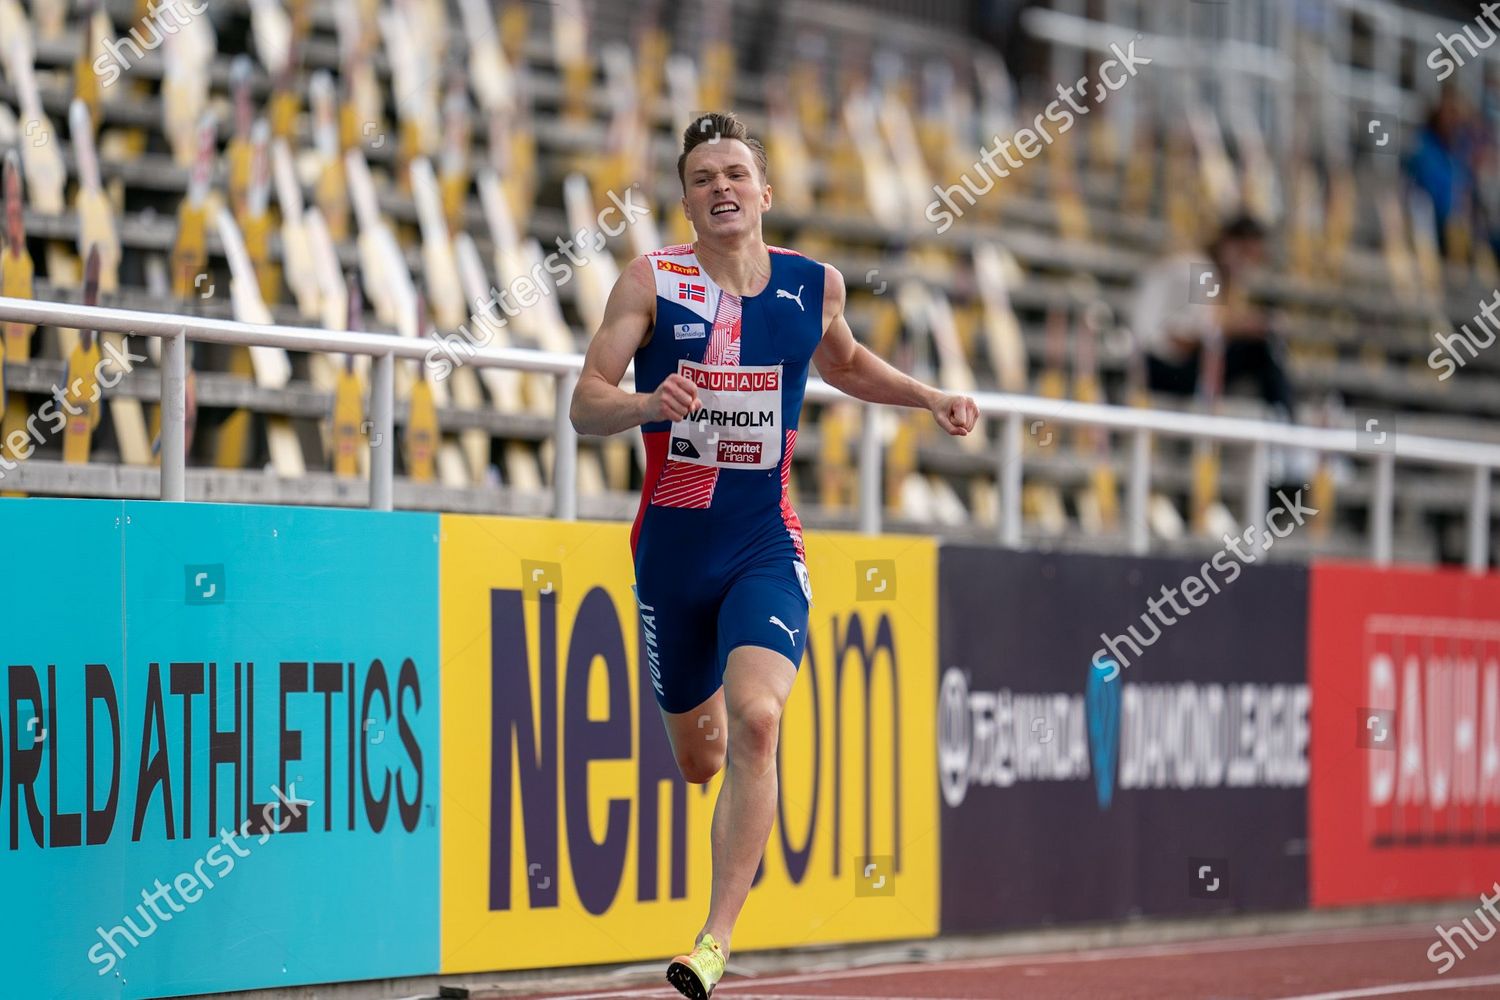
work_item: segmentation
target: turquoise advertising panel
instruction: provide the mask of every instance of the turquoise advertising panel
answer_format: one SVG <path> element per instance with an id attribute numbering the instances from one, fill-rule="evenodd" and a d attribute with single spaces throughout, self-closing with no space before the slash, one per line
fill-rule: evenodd
<path id="1" fill-rule="evenodd" d="M 134 998 L 421 974 L 438 963 L 438 518 L 434 515 L 194 504 L 53 501 L 0 501 L 0 520 L 20 542 L 19 575 L 0 583 L 14 620 L 6 650 L 3 772 L 0 783 L 4 881 L 38 906 L 6 910 L 7 940 L 19 944 L 17 995 Z M 49 730 L 35 758 L 12 750 L 12 712 L 24 727 L 33 715 Z M 33 787 L 42 822 L 26 819 Z M 45 668 L 56 664 L 55 698 Z"/>
<path id="2" fill-rule="evenodd" d="M 21 997 L 121 997 L 121 977 L 98 975 L 87 959 L 93 924 L 118 915 L 124 894 L 128 833 L 122 835 L 119 815 L 125 811 L 128 716 L 124 686 L 122 549 L 123 505 L 117 501 L 0 499 L 0 524 L 6 544 L 0 586 L 6 624 L 0 631 L 0 887 L 0 939 L 5 959 L 3 994 Z"/>

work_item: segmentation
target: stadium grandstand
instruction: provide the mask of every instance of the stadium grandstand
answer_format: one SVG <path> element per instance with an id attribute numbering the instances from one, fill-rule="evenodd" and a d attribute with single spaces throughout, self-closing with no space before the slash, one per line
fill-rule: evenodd
<path id="1" fill-rule="evenodd" d="M 795 745 L 810 743 L 814 779 L 781 778 L 802 802 L 779 816 L 720 997 L 1229 997 L 1500 996 L 1500 946 L 1446 936 L 1500 878 L 1500 686 L 1500 530 L 1500 20 L 1496 4 L 1410 0 L 0 0 L 0 517 L 14 569 L 0 595 L 16 614 L 0 727 L 0 882 L 47 898 L 40 911 L 5 902 L 0 997 L 149 997 L 676 996 L 659 975 L 708 902 L 708 824 L 657 733 L 624 538 L 654 476 L 644 434 L 578 435 L 568 415 L 583 358 L 632 259 L 696 240 L 683 205 L 683 134 L 708 111 L 734 111 L 768 153 L 765 242 L 838 268 L 854 338 L 902 373 L 977 401 L 975 432 L 951 437 L 923 410 L 866 403 L 812 380 L 783 484 L 805 530 L 813 582 L 843 574 L 807 627 Z M 238 856 L 280 895 L 279 905 L 232 885 L 149 932 L 110 933 L 139 886 L 194 867 L 220 813 L 279 800 L 307 837 Z M 1274 554 L 1174 632 L 1135 633 L 1142 582 L 1176 580 L 1285 507 Z M 1135 854 L 1072 881 L 1032 856 L 1098 813 Z M 114 616 L 104 653 L 79 609 L 33 608 L 38 570 Z M 1211 790 L 1189 744 L 1229 732 L 1244 769 Z M 845 655 L 865 644 L 862 741 L 846 733 Z M 431 632 L 348 643 L 317 618 Z M 130 529 L 167 550 L 165 576 L 125 556 Z M 261 659 L 243 690 L 264 715 L 240 727 L 240 664 Z M 865 883 L 890 859 L 899 912 Z M 660 819 L 653 772 L 693 850 Z M 1003 652 L 1058 668 L 970 666 Z M 517 687 L 501 679 L 501 642 L 515 642 Z M 1165 750 L 1140 728 L 1170 729 L 1201 710 Z M 931 609 L 885 613 L 883 573 L 895 599 Z M 226 596 L 222 621 L 183 620 Z M 1222 806 L 1150 796 L 1244 796 Z M 456 641 L 473 616 L 482 656 Z M 310 826 L 289 779 L 317 806 Z"/>
<path id="2" fill-rule="evenodd" d="M 1366 410 L 1406 433 L 1494 443 L 1500 410 L 1499 358 L 1465 336 L 1494 284 L 1493 244 L 1475 221 L 1495 218 L 1494 59 L 1455 20 L 1378 4 L 934 4 L 867 15 L 839 4 L 441 5 L 215 3 L 193 17 L 105 3 L 85 17 L 65 4 L 7 5 L 1 142 L 20 151 L 23 246 L 8 237 L 7 288 L 12 296 L 82 304 L 85 241 L 101 239 L 100 305 L 202 317 L 430 337 L 577 353 L 588 343 L 619 265 L 642 250 L 690 238 L 673 174 L 678 121 L 724 102 L 767 137 L 776 196 L 766 235 L 839 266 L 849 283 L 854 332 L 879 355 L 959 388 L 1257 417 L 1268 412 L 1254 396 L 1152 396 L 1130 326 L 1133 284 L 1161 256 L 1195 252 L 1240 208 L 1264 220 L 1269 256 L 1243 291 L 1277 326 L 1302 425 L 1345 428 Z M 336 504 L 361 503 L 367 365 L 300 351 L 281 357 L 203 344 L 192 351 L 188 481 L 193 499 Z M 467 368 L 459 345 L 435 354 L 413 410 L 418 364 L 398 370 L 401 508 L 502 513 L 549 511 L 554 393 L 547 381 Z M 929 437 L 920 416 L 882 421 L 885 520 L 898 529 L 993 536 L 999 515 L 992 428 L 961 447 Z M 31 495 L 155 496 L 156 348 L 106 396 L 88 446 L 66 457 L 63 434 L 31 442 L 5 486 Z M 1057 430 L 1028 420 L 1024 536 L 1041 544 L 1124 545 L 1116 491 L 1128 472 L 1128 435 Z M 1248 449 L 1161 451 L 1152 472 L 1151 532 L 1165 544 L 1223 533 L 1224 496 L 1243 496 Z M 859 410 L 836 403 L 814 407 L 793 468 L 792 495 L 810 526 L 855 526 Z M 1467 470 L 1402 467 L 1395 481 L 1395 547 L 1409 561 L 1462 561 L 1474 479 Z M 1336 515 L 1293 544 L 1307 551 L 1363 555 L 1375 483 L 1374 463 L 1275 453 L 1272 472 L 1312 487 Z M 1430 195 L 1401 168 L 1447 85 L 1465 108 L 1480 180 L 1439 234 Z M 987 182 L 981 137 L 1008 134 L 1058 104 L 1052 81 L 1074 80 L 1133 35 L 1153 71 L 1083 95 L 1073 126 Z M 626 192 L 652 213 L 576 265 L 546 269 L 536 306 L 490 328 L 480 306 Z M 61 377 L 76 336 L 66 327 L 8 327 L 8 430 L 20 426 Z M 644 458 L 624 436 L 581 448 L 576 477 L 586 516 L 629 517 Z M 1444 34 L 1481 63 L 1445 83 L 1425 62 Z M 1464 370 L 1446 380 L 1428 358 L 1448 342 Z M 92 147 L 101 196 L 78 199 Z M 82 136 L 71 106 L 80 99 L 89 113 Z M 1001 51 L 1031 71 L 1017 80 Z"/>

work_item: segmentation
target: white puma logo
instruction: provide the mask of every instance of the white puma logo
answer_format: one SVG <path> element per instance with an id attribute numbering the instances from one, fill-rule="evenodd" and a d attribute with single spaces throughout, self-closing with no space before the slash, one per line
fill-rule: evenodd
<path id="1" fill-rule="evenodd" d="M 795 295 L 784 289 L 777 289 L 777 298 L 786 298 L 797 302 L 800 310 L 805 312 L 805 308 L 802 303 L 800 297 L 805 285 L 799 285 L 798 291 Z"/>
<path id="2" fill-rule="evenodd" d="M 786 631 L 791 642 L 795 645 L 795 634 L 801 630 L 790 628 L 776 616 L 770 616 L 769 622 L 776 625 Z"/>

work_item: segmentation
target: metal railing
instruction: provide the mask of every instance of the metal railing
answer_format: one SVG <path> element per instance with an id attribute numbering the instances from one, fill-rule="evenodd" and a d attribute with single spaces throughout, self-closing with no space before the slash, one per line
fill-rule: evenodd
<path id="1" fill-rule="evenodd" d="M 1500 467 L 1500 445 L 1392 433 L 1388 448 L 1375 451 L 1361 445 L 1355 430 L 1316 428 L 1236 418 L 1094 404 L 984 391 L 973 394 L 981 415 L 1002 420 L 994 468 L 999 487 L 998 542 L 1011 548 L 1021 545 L 1023 423 L 1030 418 L 1106 429 L 1131 435 L 1125 507 L 1127 539 L 1132 553 L 1146 553 L 1150 543 L 1147 514 L 1150 491 L 1152 436 L 1158 435 L 1247 446 L 1251 450 L 1244 496 L 1245 516 L 1251 524 L 1265 521 L 1269 488 L 1269 447 L 1278 446 L 1369 458 L 1376 472 L 1371 506 L 1371 557 L 1378 565 L 1391 562 L 1396 461 L 1466 468 L 1472 470 L 1466 564 L 1472 572 L 1484 572 L 1488 565 L 1491 474 Z M 161 499 L 185 501 L 185 423 L 186 341 L 372 356 L 371 402 L 370 508 L 392 510 L 394 455 L 394 366 L 397 359 L 424 361 L 435 342 L 426 338 L 268 325 L 0 297 L 0 321 L 86 329 L 161 338 Z M 568 413 L 583 356 L 525 349 L 478 347 L 466 364 L 550 375 L 557 380 L 554 422 L 554 515 L 561 520 L 577 519 L 577 436 Z M 878 534 L 882 516 L 882 457 L 877 405 L 855 400 L 818 379 L 809 379 L 805 399 L 815 403 L 854 402 L 863 408 L 859 447 L 859 530 Z"/>

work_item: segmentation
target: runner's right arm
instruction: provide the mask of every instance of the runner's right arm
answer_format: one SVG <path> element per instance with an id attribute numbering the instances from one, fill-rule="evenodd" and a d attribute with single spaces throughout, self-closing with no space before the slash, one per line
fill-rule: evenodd
<path id="1" fill-rule="evenodd" d="M 647 394 L 625 391 L 618 386 L 654 319 L 655 287 L 649 260 L 643 256 L 635 258 L 626 268 L 610 293 L 602 323 L 588 349 L 570 407 L 570 417 L 577 432 L 586 435 L 611 435 L 648 422 L 681 419 L 698 406 L 696 388 L 688 379 L 675 373 L 668 376 L 654 392 Z"/>

